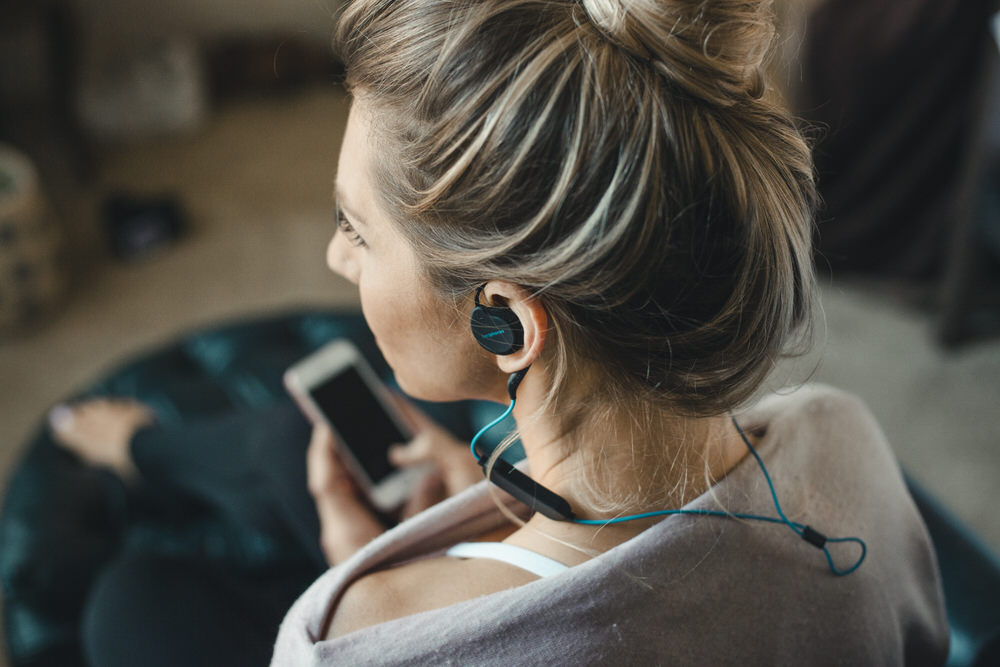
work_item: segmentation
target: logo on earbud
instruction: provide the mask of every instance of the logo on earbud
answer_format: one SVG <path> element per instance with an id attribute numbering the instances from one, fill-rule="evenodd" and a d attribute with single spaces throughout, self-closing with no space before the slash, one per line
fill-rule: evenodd
<path id="1" fill-rule="evenodd" d="M 481 286 L 477 290 L 474 297 L 475 305 L 470 318 L 470 325 L 473 334 L 478 343 L 485 349 L 494 354 L 501 355 L 509 355 L 523 348 L 523 327 L 511 308 L 500 306 L 492 306 L 480 304 L 479 299 L 485 286 Z"/>

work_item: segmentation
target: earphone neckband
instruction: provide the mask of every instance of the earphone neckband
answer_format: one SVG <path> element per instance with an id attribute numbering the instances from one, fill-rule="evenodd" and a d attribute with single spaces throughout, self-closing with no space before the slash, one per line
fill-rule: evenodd
<path id="1" fill-rule="evenodd" d="M 511 414 L 515 406 L 517 389 L 529 369 L 530 365 L 508 376 L 507 388 L 510 403 L 504 412 L 477 432 L 470 442 L 470 450 L 489 480 L 534 511 L 554 520 L 599 526 L 667 515 L 699 515 L 760 521 L 785 525 L 811 545 L 822 550 L 832 573 L 840 577 L 854 572 L 864 562 L 867 552 L 866 543 L 859 537 L 828 537 L 808 525 L 789 520 L 782 509 L 773 483 L 766 466 L 735 417 L 730 417 L 733 424 L 764 475 L 778 516 L 774 517 L 745 513 L 732 513 L 719 510 L 679 509 L 661 510 L 608 519 L 581 519 L 576 517 L 566 499 L 540 484 L 499 456 L 490 464 L 491 452 L 485 451 L 479 441 L 481 437 Z M 523 327 L 511 308 L 481 304 L 479 300 L 485 286 L 480 286 L 475 293 L 475 306 L 470 318 L 470 324 L 474 337 L 483 348 L 497 355 L 509 355 L 521 349 L 524 341 Z M 829 543 L 855 542 L 861 547 L 860 557 L 845 570 L 837 567 L 829 550 Z"/>
<path id="2" fill-rule="evenodd" d="M 570 505 L 564 498 L 537 482 L 502 458 L 497 458 L 491 466 L 489 452 L 484 452 L 478 441 L 483 434 L 510 415 L 516 402 L 516 391 L 518 386 L 530 367 L 530 366 L 511 374 L 506 386 L 511 400 L 509 405 L 503 413 L 479 431 L 471 440 L 470 447 L 473 455 L 487 477 L 490 481 L 530 508 L 534 512 L 539 512 L 551 519 L 559 521 L 577 521 Z"/>

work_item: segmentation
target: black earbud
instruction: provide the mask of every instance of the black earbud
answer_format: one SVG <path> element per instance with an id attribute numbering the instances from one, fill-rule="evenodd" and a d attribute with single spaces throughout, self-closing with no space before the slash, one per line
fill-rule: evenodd
<path id="1" fill-rule="evenodd" d="M 508 355 L 520 350 L 523 346 L 524 333 L 523 327 L 511 308 L 500 306 L 492 306 L 480 304 L 479 299 L 485 286 L 480 286 L 475 293 L 475 305 L 470 318 L 470 324 L 474 337 L 481 346 L 493 354 L 502 355 Z"/>

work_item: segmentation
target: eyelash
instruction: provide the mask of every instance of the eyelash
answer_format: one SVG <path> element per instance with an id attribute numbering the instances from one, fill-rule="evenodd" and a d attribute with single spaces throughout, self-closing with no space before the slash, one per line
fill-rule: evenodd
<path id="1" fill-rule="evenodd" d="M 367 247 L 366 242 L 354 228 L 339 209 L 338 209 L 336 213 L 337 224 L 339 229 L 347 238 L 350 243 L 357 247 Z"/>

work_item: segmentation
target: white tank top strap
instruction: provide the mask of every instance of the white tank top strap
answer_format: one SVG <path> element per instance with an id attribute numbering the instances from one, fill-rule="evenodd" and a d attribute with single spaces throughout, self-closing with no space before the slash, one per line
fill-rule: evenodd
<path id="1" fill-rule="evenodd" d="M 522 547 L 498 542 L 461 542 L 448 549 L 445 555 L 462 558 L 483 558 L 501 561 L 528 571 L 540 577 L 545 577 L 556 574 L 568 569 L 567 565 Z"/>

